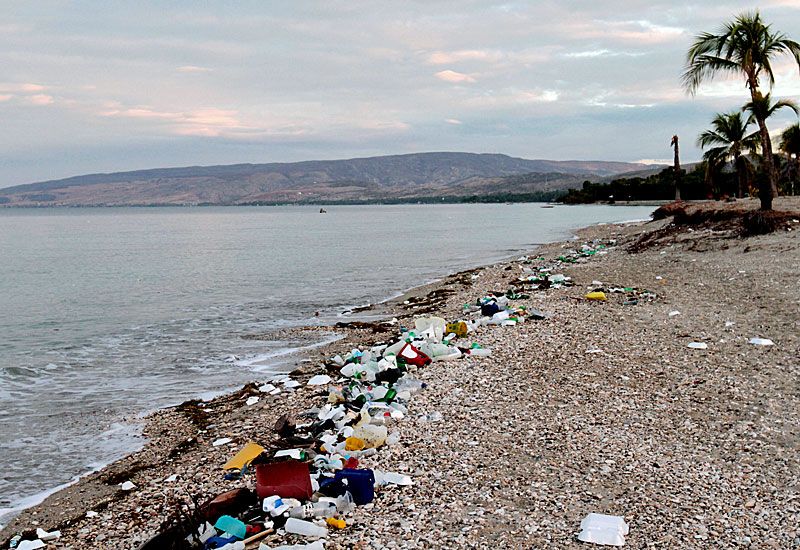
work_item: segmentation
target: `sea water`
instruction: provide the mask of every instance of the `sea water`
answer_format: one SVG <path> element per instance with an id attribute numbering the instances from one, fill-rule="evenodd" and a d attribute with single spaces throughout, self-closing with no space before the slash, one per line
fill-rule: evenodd
<path id="1" fill-rule="evenodd" d="M 539 204 L 479 205 L 328 206 L 323 214 L 318 207 L 269 207 L 0 209 L 0 523 L 5 512 L 36 502 L 45 492 L 141 447 L 140 420 L 142 413 L 200 396 L 208 397 L 291 368 L 298 359 L 297 351 L 324 343 L 325 336 L 260 340 L 249 337 L 293 326 L 334 322 L 353 306 L 379 301 L 458 270 L 519 254 L 537 244 L 569 237 L 572 229 L 596 223 L 647 218 L 653 207 L 592 206 L 544 208 Z"/>

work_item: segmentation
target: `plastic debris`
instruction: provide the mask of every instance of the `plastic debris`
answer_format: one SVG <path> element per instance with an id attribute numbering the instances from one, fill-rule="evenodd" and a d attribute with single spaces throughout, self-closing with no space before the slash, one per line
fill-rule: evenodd
<path id="1" fill-rule="evenodd" d="M 300 535 L 311 538 L 323 538 L 327 536 L 327 528 L 308 521 L 292 518 L 288 518 L 284 527 L 286 532 Z"/>
<path id="2" fill-rule="evenodd" d="M 57 530 L 50 532 L 48 532 L 41 528 L 37 528 L 36 531 L 37 537 L 41 540 L 45 542 L 49 542 L 53 541 L 57 539 L 61 536 L 61 531 Z"/>
<path id="3" fill-rule="evenodd" d="M 588 292 L 590 293 L 585 294 L 584 298 L 591 301 L 608 301 L 605 293 L 601 291 Z"/>
<path id="4" fill-rule="evenodd" d="M 707 344 L 703 342 L 691 342 L 686 346 L 692 349 L 701 349 L 703 350 L 708 348 Z"/>
<path id="5" fill-rule="evenodd" d="M 266 450 L 255 442 L 249 442 L 223 466 L 223 470 L 237 469 L 240 470 L 251 463 L 258 456 Z"/>
<path id="6" fill-rule="evenodd" d="M 673 317 L 681 314 L 681 312 L 676 310 L 675 310 L 668 312 L 669 317 Z"/>
<path id="7" fill-rule="evenodd" d="M 120 484 L 120 486 L 121 490 L 126 491 L 130 491 L 136 488 L 136 486 L 133 482 L 129 481 L 127 481 Z"/>
<path id="8" fill-rule="evenodd" d="M 322 385 L 326 385 L 332 381 L 331 377 L 325 374 L 316 375 L 311 378 L 307 383 L 307 385 L 315 386 Z"/>
<path id="9" fill-rule="evenodd" d="M 42 541 L 38 539 L 32 541 L 28 540 L 24 540 L 20 542 L 17 546 L 17 550 L 35 550 L 46 547 L 46 544 Z"/>
<path id="10" fill-rule="evenodd" d="M 616 546 L 620 547 L 625 545 L 625 541 L 624 537 L 629 534 L 629 526 L 625 522 L 623 517 L 594 513 L 590 513 L 580 523 L 581 531 L 578 536 L 579 541 L 592 543 L 602 545 Z"/>
<path id="11" fill-rule="evenodd" d="M 357 507 L 377 503 L 375 493 L 415 485 L 411 475 L 372 469 L 386 445 L 397 445 L 401 440 L 399 424 L 410 415 L 418 422 L 444 422 L 446 417 L 437 410 L 421 411 L 410 408 L 414 395 L 427 387 L 416 375 L 435 361 L 460 361 L 491 356 L 492 351 L 480 345 L 483 327 L 502 327 L 507 331 L 529 319 L 542 320 L 553 316 L 518 302 L 530 298 L 528 291 L 575 286 L 573 280 L 562 272 L 563 264 L 582 263 L 595 254 L 605 254 L 614 241 L 591 241 L 574 250 L 567 250 L 557 259 L 544 265 L 534 265 L 545 258 L 520 259 L 521 278 L 512 281 L 511 288 L 489 291 L 464 306 L 459 318 L 451 319 L 419 314 L 411 321 L 394 319 L 390 324 L 398 329 L 394 339 L 373 345 L 362 345 L 324 360 L 324 369 L 303 383 L 284 374 L 274 376 L 257 388 L 261 394 L 274 395 L 296 389 L 311 398 L 321 397 L 309 410 L 279 417 L 275 423 L 274 455 L 269 457 L 262 447 L 251 440 L 223 465 L 224 479 L 235 480 L 238 487 L 216 496 L 198 508 L 199 521 L 187 539 L 192 548 L 252 549 L 257 539 L 276 532 L 277 536 L 291 535 L 321 539 L 328 536 L 328 529 L 345 529 L 350 522 L 348 517 Z M 607 285 L 595 280 L 587 298 L 607 300 L 611 296 L 620 297 L 630 304 L 656 299 L 655 293 L 630 287 Z M 259 550 L 324 550 L 324 539 L 302 544 L 275 546 L 260 543 Z M 213 447 L 233 443 L 233 436 L 213 440 Z M 420 300 L 407 300 L 408 310 L 422 306 Z M 256 394 L 245 399 L 249 406 L 260 401 Z M 239 484 L 251 485 L 255 475 L 255 493 Z M 256 435 L 266 441 L 272 434 Z M 603 353 L 591 347 L 587 353 Z"/>
<path id="12" fill-rule="evenodd" d="M 277 547 L 269 547 L 262 543 L 258 548 L 258 550 L 324 550 L 324 540 L 318 540 L 311 543 L 305 544 L 282 545 Z"/>
<path id="13" fill-rule="evenodd" d="M 774 342 L 770 339 L 754 337 L 755 338 L 750 338 L 748 342 L 751 344 L 755 345 L 764 346 L 770 346 L 774 345 Z"/>
<path id="14" fill-rule="evenodd" d="M 241 521 L 228 515 L 223 515 L 218 519 L 214 525 L 214 528 L 225 533 L 228 533 L 240 539 L 244 539 L 246 536 L 246 525 Z"/>

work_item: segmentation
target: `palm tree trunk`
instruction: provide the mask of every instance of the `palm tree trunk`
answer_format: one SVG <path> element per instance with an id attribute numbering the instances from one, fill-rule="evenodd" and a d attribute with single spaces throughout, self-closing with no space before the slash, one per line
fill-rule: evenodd
<path id="1" fill-rule="evenodd" d="M 734 164 L 737 176 L 738 186 L 738 198 L 744 198 L 746 192 L 747 182 L 747 173 L 740 154 L 736 154 Z"/>
<path id="2" fill-rule="evenodd" d="M 777 195 L 777 174 L 772 151 L 771 141 L 766 124 L 766 120 L 758 113 L 754 109 L 754 114 L 758 124 L 762 148 L 762 155 L 766 177 L 765 181 L 763 177 L 758 181 L 759 191 L 759 196 L 761 204 L 761 210 L 772 210 L 772 204 L 773 200 Z M 754 103 L 763 96 L 758 89 L 758 82 L 753 74 L 748 75 L 748 84 L 751 94 L 751 98 Z"/>
<path id="3" fill-rule="evenodd" d="M 681 201 L 681 194 L 680 190 L 681 178 L 681 172 L 679 156 L 679 139 L 677 135 L 674 135 L 672 139 L 672 144 L 674 147 L 674 167 L 675 195 L 675 201 Z"/>

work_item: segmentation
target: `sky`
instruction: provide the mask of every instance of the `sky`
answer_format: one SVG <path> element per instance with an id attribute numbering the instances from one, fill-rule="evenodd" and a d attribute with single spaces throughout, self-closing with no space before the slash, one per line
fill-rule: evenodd
<path id="1" fill-rule="evenodd" d="M 740 108 L 748 96 L 741 81 L 720 79 L 702 87 L 693 98 L 679 84 L 687 50 L 697 32 L 716 31 L 724 21 L 755 6 L 742 2 L 636 0 L 591 2 L 572 0 L 514 2 L 425 0 L 397 2 L 352 0 L 203 2 L 174 0 L 168 2 L 0 1 L 0 187 L 88 173 L 174 166 L 300 161 L 433 151 L 489 152 L 529 158 L 671 162 L 670 136 L 679 134 L 684 163 L 701 156 L 694 142 L 716 113 Z M 800 0 L 765 0 L 757 5 L 766 21 L 800 42 Z M 788 56 L 774 66 L 777 78 L 774 96 L 800 99 L 800 75 Z M 773 120 L 772 131 L 798 120 L 788 109 Z"/>

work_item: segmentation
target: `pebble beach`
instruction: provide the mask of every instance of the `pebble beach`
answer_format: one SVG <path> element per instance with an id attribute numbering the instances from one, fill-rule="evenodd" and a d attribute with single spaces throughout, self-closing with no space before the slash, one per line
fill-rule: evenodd
<path id="1" fill-rule="evenodd" d="M 547 314 L 513 326 L 483 326 L 463 339 L 493 350 L 490 356 L 432 363 L 412 374 L 427 385 L 409 401 L 407 417 L 390 428 L 400 439 L 363 460 L 363 466 L 410 475 L 413 486 L 390 486 L 378 491 L 374 502 L 356 509 L 343 530 L 331 530 L 325 548 L 539 548 L 588 546 L 576 539 L 581 520 L 591 512 L 622 516 L 631 528 L 625 544 L 633 548 L 790 548 L 800 546 L 800 286 L 800 221 L 791 219 L 777 232 L 744 238 L 720 225 L 677 226 L 668 218 L 654 222 L 592 226 L 578 232 L 575 240 L 544 245 L 524 256 L 455 275 L 416 290 L 375 310 L 395 323 L 355 323 L 305 330 L 340 334 L 339 341 L 313 352 L 291 376 L 300 385 L 273 395 L 259 390 L 267 380 L 257 380 L 233 394 L 158 411 L 147 418 L 144 433 L 149 440 L 142 450 L 87 477 L 18 515 L 0 534 L 0 543 L 37 527 L 62 532 L 47 548 L 80 549 L 136 549 L 182 509 L 189 511 L 199 502 L 236 487 L 252 486 L 253 479 L 223 480 L 221 466 L 250 440 L 274 451 L 282 446 L 273 426 L 283 414 L 297 414 L 326 400 L 326 389 L 305 384 L 334 355 L 397 337 L 398 327 L 423 314 L 454 320 L 465 317 L 464 306 L 491 292 L 519 288 L 528 296 L 512 302 Z M 603 252 L 557 267 L 573 284 L 555 288 L 526 290 L 520 279 L 584 243 L 609 243 Z M 585 294 L 598 287 L 645 289 L 652 298 L 633 300 L 625 293 L 609 292 L 607 301 L 586 301 Z M 775 208 L 800 214 L 800 200 L 778 199 Z M 287 543 L 290 537 L 274 535 L 261 541 L 269 547 Z M 753 338 L 769 339 L 773 345 L 750 343 Z"/>

